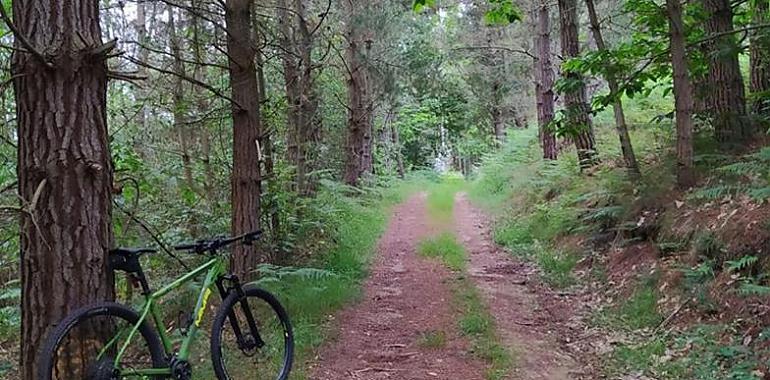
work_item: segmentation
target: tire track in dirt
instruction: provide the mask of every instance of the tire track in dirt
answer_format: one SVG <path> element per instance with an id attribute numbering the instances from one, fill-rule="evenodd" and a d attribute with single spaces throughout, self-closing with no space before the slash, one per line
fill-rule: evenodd
<path id="1" fill-rule="evenodd" d="M 533 380 L 560 380 L 586 378 L 582 373 L 581 366 L 561 348 L 558 336 L 569 311 L 563 300 L 547 299 L 537 287 L 537 271 L 532 265 L 517 261 L 492 241 L 488 220 L 485 214 L 473 206 L 464 193 L 459 193 L 456 198 L 454 213 L 457 235 L 468 252 L 469 260 L 469 273 L 482 296 L 495 320 L 498 334 L 504 346 L 511 350 L 514 361 L 512 379 Z M 552 310 L 558 310 L 562 315 L 555 316 Z"/>
<path id="2" fill-rule="evenodd" d="M 309 371 L 311 379 L 324 380 L 357 379 L 392 379 L 396 380 L 443 379 L 479 380 L 484 378 L 485 364 L 468 353 L 468 344 L 459 334 L 451 304 L 452 293 L 446 282 L 452 275 L 443 265 L 436 261 L 422 259 L 415 254 L 419 240 L 432 232 L 426 220 L 425 193 L 411 198 L 395 209 L 387 230 L 379 242 L 377 255 L 372 266 L 370 278 L 365 282 L 363 300 L 341 312 L 337 317 L 338 337 L 321 348 L 316 364 Z M 419 343 L 424 333 L 443 331 L 447 341 L 439 347 L 428 348 Z"/>

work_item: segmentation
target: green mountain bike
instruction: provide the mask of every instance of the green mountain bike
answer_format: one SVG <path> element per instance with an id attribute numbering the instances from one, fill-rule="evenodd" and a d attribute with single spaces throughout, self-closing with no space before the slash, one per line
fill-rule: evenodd
<path id="1" fill-rule="evenodd" d="M 292 329 L 287 313 L 275 297 L 266 291 L 251 285 L 242 285 L 237 277 L 227 271 L 227 257 L 219 253 L 222 248 L 237 243 L 251 245 L 262 233 L 253 232 L 234 237 L 205 240 L 174 247 L 179 250 L 207 256 L 206 263 L 156 291 L 150 289 L 139 260 L 141 255 L 156 251 L 151 249 L 116 249 L 109 253 L 110 266 L 115 270 L 127 272 L 134 283 L 141 288 L 145 300 L 138 311 L 118 303 L 106 302 L 85 307 L 74 312 L 59 323 L 41 348 L 38 375 L 38 380 L 72 380 L 163 379 L 188 380 L 193 379 L 288 379 L 292 364 L 294 345 Z M 174 343 L 161 315 L 162 302 L 161 297 L 189 283 L 205 274 L 194 311 L 188 317 L 179 340 Z M 205 360 L 190 355 L 207 309 L 207 303 L 212 292 L 218 292 L 223 300 L 212 322 L 210 344 L 212 366 L 198 365 Z"/>

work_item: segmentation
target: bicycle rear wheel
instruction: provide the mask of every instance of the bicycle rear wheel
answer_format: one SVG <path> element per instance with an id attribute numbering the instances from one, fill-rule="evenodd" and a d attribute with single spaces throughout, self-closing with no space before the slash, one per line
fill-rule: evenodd
<path id="1" fill-rule="evenodd" d="M 161 368 L 166 367 L 165 354 L 157 334 L 146 321 L 141 324 L 126 348 L 119 363 L 115 366 L 115 359 L 127 340 L 130 333 L 140 320 L 140 316 L 130 308 L 116 303 L 101 303 L 77 310 L 60 322 L 46 340 L 40 352 L 38 367 L 38 380 L 105 380 L 120 379 L 142 369 Z M 159 380 L 166 376 L 146 376 L 134 378 Z"/>
<path id="2" fill-rule="evenodd" d="M 288 378 L 292 366 L 294 346 L 292 327 L 286 312 L 276 298 L 267 291 L 251 286 L 246 286 L 243 290 L 243 298 L 233 292 L 224 300 L 214 320 L 211 339 L 211 350 L 213 366 L 218 379 L 223 380 L 284 380 Z M 257 332 L 255 337 L 248 322 L 247 313 L 251 313 Z"/>

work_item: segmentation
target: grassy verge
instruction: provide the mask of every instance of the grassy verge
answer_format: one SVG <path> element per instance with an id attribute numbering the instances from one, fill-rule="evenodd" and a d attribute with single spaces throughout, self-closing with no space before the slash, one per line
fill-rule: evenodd
<path id="1" fill-rule="evenodd" d="M 511 353 L 501 344 L 496 332 L 494 320 L 472 281 L 467 276 L 467 254 L 464 247 L 457 240 L 455 235 L 445 229 L 436 236 L 423 240 L 418 246 L 418 253 L 423 256 L 440 259 L 449 268 L 457 273 L 451 282 L 452 302 L 458 313 L 458 330 L 470 340 L 472 354 L 486 362 L 488 366 L 486 378 L 492 380 L 504 379 L 510 372 L 513 364 Z M 428 215 L 435 224 L 445 227 L 451 225 L 455 195 L 464 185 L 461 180 L 453 178 L 433 187 L 427 198 Z M 421 344 L 428 347 L 439 344 L 443 347 L 446 337 L 427 333 L 422 339 Z"/>

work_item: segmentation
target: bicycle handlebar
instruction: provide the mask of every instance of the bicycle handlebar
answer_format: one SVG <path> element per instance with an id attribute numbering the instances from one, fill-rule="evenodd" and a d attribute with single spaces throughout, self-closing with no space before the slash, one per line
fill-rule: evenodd
<path id="1" fill-rule="evenodd" d="M 260 230 L 258 230 L 232 237 L 219 237 L 217 238 L 200 240 L 194 243 L 187 243 L 174 246 L 174 250 L 181 250 L 191 251 L 195 253 L 213 252 L 219 249 L 239 241 L 243 241 L 243 244 L 248 245 L 252 244 L 255 241 L 264 233 Z"/>

